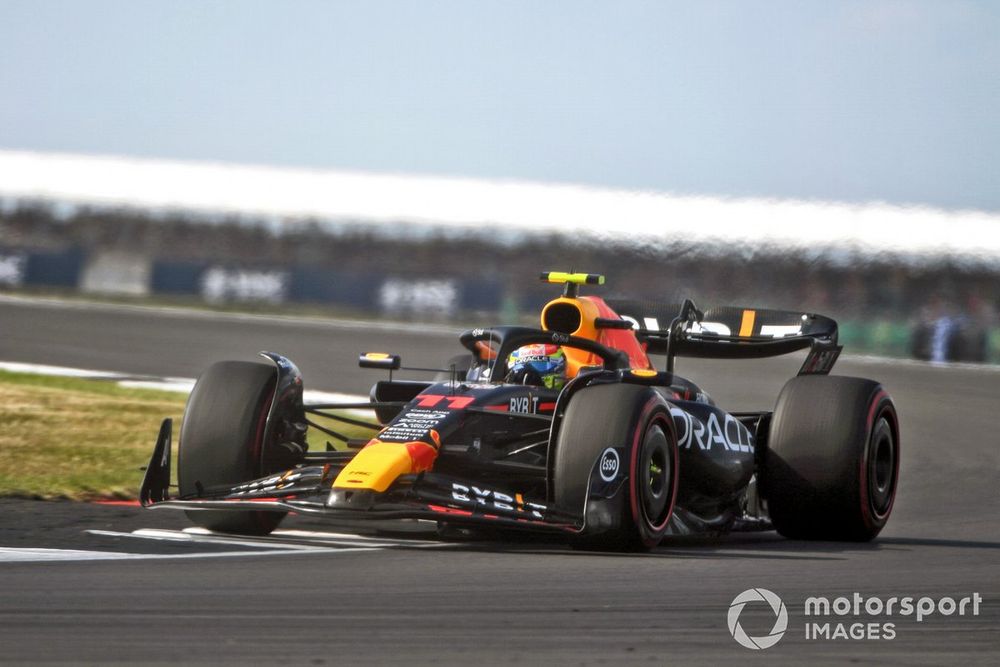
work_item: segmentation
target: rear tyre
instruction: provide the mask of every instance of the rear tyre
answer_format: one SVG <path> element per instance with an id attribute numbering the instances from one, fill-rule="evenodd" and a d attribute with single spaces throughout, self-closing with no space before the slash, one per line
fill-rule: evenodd
<path id="1" fill-rule="evenodd" d="M 187 402 L 182 424 L 178 452 L 178 479 L 181 496 L 197 496 L 205 489 L 234 485 L 261 477 L 273 471 L 263 470 L 266 422 L 275 389 L 277 374 L 274 365 L 236 361 L 215 363 L 199 378 Z M 276 528 L 286 513 L 263 511 L 227 511 L 193 510 L 186 513 L 195 524 L 214 531 L 250 535 L 266 535 Z"/>
<path id="2" fill-rule="evenodd" d="M 834 376 L 800 376 L 788 381 L 779 396 L 771 424 L 762 484 L 772 522 L 779 533 L 788 538 L 845 541 L 868 541 L 874 538 L 886 524 L 894 502 L 898 479 L 899 457 L 899 427 L 894 403 L 886 391 L 876 382 L 864 379 Z"/>
<path id="3" fill-rule="evenodd" d="M 552 474 L 555 506 L 570 511 L 581 511 L 587 504 L 587 523 L 584 532 L 570 540 L 573 548 L 612 551 L 646 550 L 657 545 L 666 532 L 676 499 L 678 475 L 678 451 L 675 431 L 666 401 L 651 388 L 625 384 L 608 384 L 587 387 L 572 397 L 557 437 Z M 596 462 L 610 446 L 622 451 L 619 478 L 624 477 L 622 488 L 612 499 L 587 499 Z"/>

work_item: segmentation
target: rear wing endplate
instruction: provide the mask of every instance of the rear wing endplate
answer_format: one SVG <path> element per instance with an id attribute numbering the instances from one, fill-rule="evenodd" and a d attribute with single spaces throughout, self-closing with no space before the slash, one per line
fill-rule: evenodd
<path id="1" fill-rule="evenodd" d="M 717 307 L 701 312 L 689 298 L 680 306 L 653 302 L 607 299 L 607 303 L 624 319 L 630 321 L 638 339 L 645 344 L 648 353 L 666 355 L 667 370 L 672 372 L 675 356 L 700 358 L 745 359 L 771 357 L 806 349 L 810 351 L 798 374 L 826 374 L 831 370 L 842 348 L 837 342 L 838 324 L 831 318 L 816 314 L 766 309 L 734 307 Z"/>

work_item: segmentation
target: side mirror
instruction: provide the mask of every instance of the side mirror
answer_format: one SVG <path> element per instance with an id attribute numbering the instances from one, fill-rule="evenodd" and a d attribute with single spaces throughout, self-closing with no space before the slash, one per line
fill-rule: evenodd
<path id="1" fill-rule="evenodd" d="M 366 368 L 380 369 L 392 371 L 397 370 L 401 367 L 401 357 L 398 355 L 371 352 L 360 355 L 359 360 L 359 367 Z"/>

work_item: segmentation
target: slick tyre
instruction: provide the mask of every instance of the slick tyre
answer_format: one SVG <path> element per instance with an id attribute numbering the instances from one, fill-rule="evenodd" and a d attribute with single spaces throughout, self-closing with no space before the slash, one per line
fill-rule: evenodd
<path id="1" fill-rule="evenodd" d="M 276 386 L 276 371 L 273 365 L 249 362 L 227 361 L 214 364 L 199 378 L 187 402 L 182 423 L 178 453 L 178 482 L 181 496 L 198 496 L 204 489 L 237 484 L 259 478 L 271 472 L 263 469 L 266 421 Z M 195 524 L 214 531 L 250 535 L 267 535 L 278 525 L 286 513 L 265 511 L 229 511 L 191 510 L 186 513 Z"/>
<path id="2" fill-rule="evenodd" d="M 676 499 L 678 476 L 678 453 L 676 436 L 668 405 L 662 396 L 649 387 L 623 384 L 606 384 L 584 388 L 571 398 L 557 436 L 552 472 L 555 507 L 579 513 L 587 506 L 587 522 L 583 532 L 570 541 L 574 548 L 590 550 L 623 551 L 647 550 L 657 545 L 666 532 Z M 612 498 L 594 499 L 587 497 L 598 460 L 610 446 L 621 451 L 618 476 L 621 488 Z"/>
<path id="3" fill-rule="evenodd" d="M 891 396 L 877 383 L 867 379 L 833 376 L 800 376 L 788 381 L 779 396 L 770 428 L 762 485 L 772 522 L 779 533 L 788 538 L 842 541 L 870 541 L 885 525 L 892 509 L 898 482 L 900 444 L 897 414 Z"/>

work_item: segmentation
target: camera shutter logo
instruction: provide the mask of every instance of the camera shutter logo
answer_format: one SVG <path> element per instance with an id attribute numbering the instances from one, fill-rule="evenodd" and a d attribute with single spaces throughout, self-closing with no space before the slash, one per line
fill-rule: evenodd
<path id="1" fill-rule="evenodd" d="M 769 648 L 777 643 L 781 639 L 787 628 L 788 620 L 787 610 L 781 599 L 774 592 L 761 588 L 754 588 L 742 592 L 732 601 L 728 614 L 728 625 L 730 633 L 737 642 L 747 648 L 756 650 Z M 752 637 L 747 634 L 739 622 L 739 617 L 748 602 L 765 602 L 770 606 L 776 617 L 774 624 L 769 634 L 761 637 Z"/>

